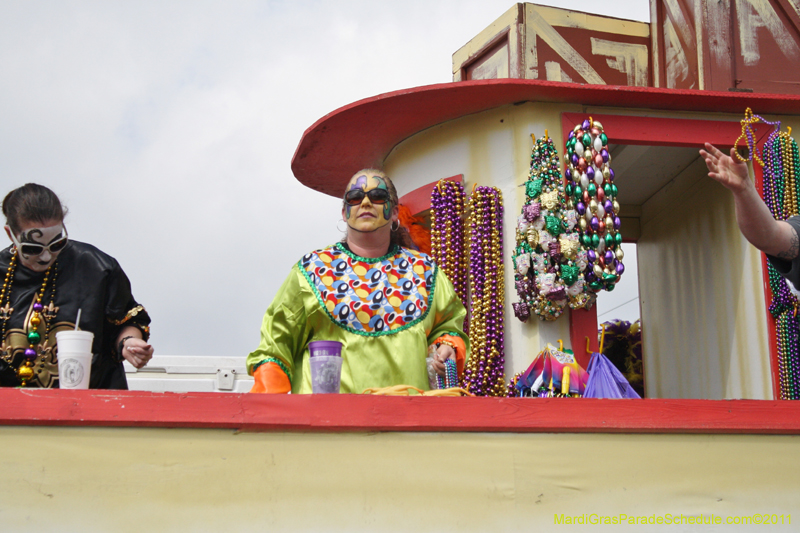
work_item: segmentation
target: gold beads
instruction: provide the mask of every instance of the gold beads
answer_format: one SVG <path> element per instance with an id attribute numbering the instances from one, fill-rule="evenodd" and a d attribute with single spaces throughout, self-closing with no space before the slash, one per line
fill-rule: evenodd
<path id="1" fill-rule="evenodd" d="M 22 385 L 25 386 L 29 380 L 33 377 L 34 373 L 33 369 L 30 365 L 30 362 L 26 362 L 20 366 L 17 372 L 19 378 L 22 382 Z"/>

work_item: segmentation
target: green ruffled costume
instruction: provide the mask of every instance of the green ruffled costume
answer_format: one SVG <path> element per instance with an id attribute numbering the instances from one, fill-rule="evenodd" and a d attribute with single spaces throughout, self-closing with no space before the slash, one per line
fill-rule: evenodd
<path id="1" fill-rule="evenodd" d="M 374 259 L 358 257 L 340 243 L 308 254 L 294 266 L 263 317 L 260 346 L 247 357 L 247 367 L 250 374 L 262 363 L 274 361 L 289 374 L 293 393 L 312 393 L 308 343 L 315 340 L 335 340 L 342 343 L 342 372 L 340 393 L 360 393 L 367 388 L 408 384 L 424 390 L 430 389 L 426 365 L 427 347 L 442 335 L 460 336 L 468 347 L 468 339 L 462 328 L 466 312 L 447 277 L 426 254 L 394 246 L 386 256 Z"/>

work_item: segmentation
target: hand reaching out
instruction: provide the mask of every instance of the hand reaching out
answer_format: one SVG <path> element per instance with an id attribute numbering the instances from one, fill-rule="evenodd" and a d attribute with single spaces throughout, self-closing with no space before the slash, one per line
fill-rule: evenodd
<path id="1" fill-rule="evenodd" d="M 700 149 L 700 154 L 704 159 L 709 171 L 708 176 L 717 181 L 730 190 L 735 193 L 743 192 L 753 186 L 753 182 L 749 178 L 749 172 L 747 164 L 739 160 L 736 156 L 735 148 L 731 149 L 730 156 L 725 154 L 709 143 L 705 143 L 705 150 Z"/>

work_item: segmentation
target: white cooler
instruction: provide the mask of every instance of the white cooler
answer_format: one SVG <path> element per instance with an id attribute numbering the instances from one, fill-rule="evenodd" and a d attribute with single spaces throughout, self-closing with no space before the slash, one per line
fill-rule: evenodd
<path id="1" fill-rule="evenodd" d="M 246 374 L 245 357 L 198 356 L 183 356 L 155 355 L 144 368 L 138 370 L 126 361 L 123 362 L 129 389 L 156 392 L 232 392 L 239 393 L 250 392 L 254 379 Z"/>

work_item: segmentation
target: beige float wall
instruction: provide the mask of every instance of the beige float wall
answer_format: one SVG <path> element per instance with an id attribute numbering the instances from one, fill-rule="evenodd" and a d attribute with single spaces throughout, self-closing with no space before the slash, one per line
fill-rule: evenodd
<path id="1" fill-rule="evenodd" d="M 2 531 L 148 532 L 153 531 L 543 531 L 553 527 L 555 514 L 647 515 L 739 515 L 757 513 L 794 514 L 795 524 L 800 518 L 797 496 L 800 462 L 790 459 L 800 454 L 800 439 L 787 436 L 632 435 L 408 433 L 356 434 L 238 433 L 224 430 L 1 427 L 0 437 L 4 450 L 0 464 L 0 518 Z M 667 531 L 689 531 L 695 528 L 669 526 Z M 620 528 L 596 526 L 591 530 L 614 531 Z"/>

